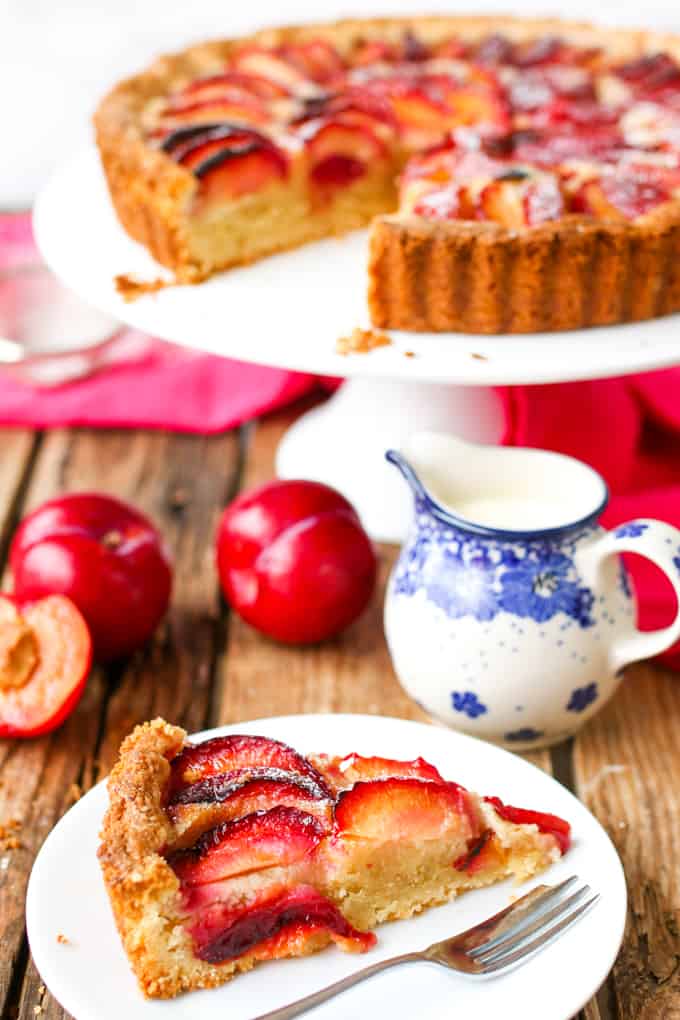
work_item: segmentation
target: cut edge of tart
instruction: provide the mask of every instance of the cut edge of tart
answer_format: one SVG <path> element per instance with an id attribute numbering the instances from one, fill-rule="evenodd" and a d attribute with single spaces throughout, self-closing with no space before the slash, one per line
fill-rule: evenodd
<path id="1" fill-rule="evenodd" d="M 680 38 L 668 34 L 601 27 L 555 19 L 441 16 L 356 20 L 267 29 L 247 37 L 206 43 L 158 60 L 148 71 L 120 83 L 101 103 L 95 115 L 97 141 L 114 206 L 122 225 L 183 283 L 198 282 L 220 270 L 370 224 L 369 309 L 375 327 L 434 332 L 527 333 L 642 320 L 680 310 Z M 429 151 L 460 129 L 498 143 L 537 130 L 558 145 L 575 141 L 578 155 L 555 155 L 556 182 L 552 164 L 526 162 L 537 178 L 527 185 L 494 180 L 453 209 L 452 192 L 426 191 L 415 204 L 405 199 L 398 174 L 429 158 Z M 544 67 L 553 99 L 541 100 Z M 647 163 L 631 170 L 630 158 L 641 155 Z M 672 187 L 662 181 L 668 157 Z M 575 80 L 591 64 L 597 75 Z M 560 46 L 573 54 L 561 65 Z"/>
<path id="2" fill-rule="evenodd" d="M 110 803 L 103 824 L 98 855 L 117 927 L 140 988 L 149 997 L 167 998 L 192 989 L 215 987 L 260 961 L 312 953 L 333 942 L 343 951 L 364 952 L 377 942 L 372 929 L 385 921 L 407 918 L 433 905 L 446 903 L 463 891 L 488 885 L 513 875 L 520 882 L 553 863 L 569 848 L 570 825 L 555 816 L 510 807 L 494 797 L 480 797 L 445 779 L 424 759 L 403 763 L 378 757 L 311 755 L 306 758 L 276 740 L 248 735 L 228 735 L 192 745 L 181 728 L 158 719 L 137 727 L 124 741 L 108 782 Z M 184 822 L 186 808 L 192 809 L 190 833 Z"/>

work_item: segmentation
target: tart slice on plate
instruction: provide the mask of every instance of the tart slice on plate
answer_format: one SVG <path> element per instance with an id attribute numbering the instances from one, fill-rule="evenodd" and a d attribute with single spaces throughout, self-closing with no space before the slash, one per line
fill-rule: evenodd
<path id="1" fill-rule="evenodd" d="M 523 880 L 546 867 L 569 849 L 570 826 L 560 818 L 505 805 L 496 797 L 481 797 L 448 780 L 422 758 L 404 763 L 380 757 L 310 755 L 306 757 L 279 741 L 251 735 L 226 735 L 191 745 L 183 730 L 158 719 L 137 728 L 124 742 L 109 781 L 110 806 L 104 819 L 99 857 L 118 930 L 142 991 L 149 997 L 167 998 L 189 990 L 217 986 L 262 960 L 306 955 L 333 943 L 347 952 L 365 952 L 377 942 L 373 928 L 385 921 L 407 918 L 430 906 L 450 901 L 463 891 L 492 884 L 510 876 Z"/>

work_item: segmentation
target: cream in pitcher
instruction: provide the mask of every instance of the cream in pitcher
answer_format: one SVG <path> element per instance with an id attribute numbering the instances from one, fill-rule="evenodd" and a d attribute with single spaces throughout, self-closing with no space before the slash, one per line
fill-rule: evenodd
<path id="1" fill-rule="evenodd" d="M 643 633 L 635 627 L 635 599 L 619 554 L 631 550 L 649 558 L 667 574 L 680 601 L 680 531 L 660 521 L 638 520 L 606 532 L 597 521 L 607 502 L 607 486 L 597 472 L 573 458 L 542 450 L 475 445 L 435 432 L 413 435 L 403 451 L 388 451 L 387 458 L 401 471 L 414 494 L 414 520 L 388 585 L 385 609 L 386 634 L 397 675 L 408 693 L 440 722 L 518 750 L 543 746 L 571 735 L 611 697 L 619 683 L 625 664 L 660 653 L 680 638 L 680 614 L 669 628 Z"/>

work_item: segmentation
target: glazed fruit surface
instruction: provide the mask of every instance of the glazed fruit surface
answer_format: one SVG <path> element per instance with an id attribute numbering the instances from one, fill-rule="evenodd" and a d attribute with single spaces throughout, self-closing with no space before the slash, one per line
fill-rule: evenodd
<path id="1" fill-rule="evenodd" d="M 342 758 L 318 755 L 308 759 L 281 742 L 258 736 L 228 735 L 185 747 L 172 760 L 163 799 L 168 818 L 175 824 L 175 836 L 163 855 L 178 880 L 184 920 L 196 958 L 210 964 L 227 963 L 252 952 L 261 960 L 303 952 L 320 935 L 349 951 L 365 951 L 375 943 L 375 936 L 351 923 L 332 891 L 334 879 L 346 883 L 347 862 L 355 852 L 374 854 L 374 847 L 427 844 L 444 839 L 464 852 L 443 855 L 452 876 L 481 876 L 486 868 L 494 877 L 503 874 L 507 854 L 484 812 L 491 806 L 496 819 L 532 826 L 532 831 L 544 834 L 550 852 L 566 852 L 569 844 L 569 824 L 556 817 L 506 806 L 495 797 L 483 802 L 456 783 L 445 780 L 434 767 L 421 758 L 408 762 L 352 754 Z M 190 828 L 182 827 L 182 810 L 192 809 Z"/>
<path id="2" fill-rule="evenodd" d="M 407 28 L 399 43 L 357 39 L 347 53 L 322 38 L 275 46 L 244 44 L 217 73 L 180 83 L 168 96 L 153 98 L 144 114 L 147 140 L 196 177 L 194 209 L 202 213 L 215 201 L 231 201 L 286 182 L 301 167 L 313 205 L 319 207 L 383 163 L 394 176 L 406 165 L 400 180 L 400 210 L 427 220 L 494 221 L 510 229 L 537 226 L 572 213 L 606 221 L 634 221 L 680 196 L 680 66 L 668 53 L 656 52 L 631 60 L 617 59 L 601 47 L 578 46 L 555 35 L 516 43 L 498 33 L 470 42 L 454 37 L 429 45 Z"/>

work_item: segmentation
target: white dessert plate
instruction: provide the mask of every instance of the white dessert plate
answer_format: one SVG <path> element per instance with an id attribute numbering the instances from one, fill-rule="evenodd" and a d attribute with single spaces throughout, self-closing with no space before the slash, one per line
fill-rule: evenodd
<path id="1" fill-rule="evenodd" d="M 58 170 L 39 197 L 34 210 L 34 229 L 40 251 L 53 272 L 84 300 L 126 323 L 163 339 L 232 358 L 323 375 L 353 376 L 474 385 L 547 383 L 622 375 L 680 363 L 680 315 L 635 324 L 526 336 L 392 333 L 393 345 L 365 354 L 342 356 L 335 352 L 336 339 L 369 322 L 366 301 L 366 230 L 312 244 L 216 276 L 197 286 L 171 287 L 127 303 L 115 291 L 114 276 L 129 273 L 148 281 L 167 275 L 143 247 L 130 239 L 115 217 L 95 149 L 85 149 Z"/>
<path id="2" fill-rule="evenodd" d="M 600 893 L 601 898 L 584 917 L 555 942 L 518 969 L 496 978 L 472 979 L 425 964 L 410 964 L 376 977 L 312 1012 L 315 1020 L 345 1020 L 349 1017 L 389 1016 L 393 1020 L 440 1020 L 444 1018 L 504 1016 L 505 1020 L 570 1020 L 599 988 L 613 964 L 622 939 L 626 908 L 626 888 L 620 860 L 606 833 L 585 807 L 557 782 L 522 759 L 496 747 L 446 729 L 397 719 L 356 715 L 310 715 L 262 719 L 200 734 L 199 738 L 229 732 L 257 733 L 283 740 L 303 752 L 360 753 L 407 759 L 423 755 L 447 776 L 483 793 L 497 794 L 509 803 L 555 813 L 571 821 L 574 845 L 565 857 L 541 876 L 520 887 L 509 883 L 465 894 L 459 900 L 406 921 L 383 925 L 378 931 L 378 946 L 367 955 L 346 955 L 331 946 L 312 957 L 266 963 L 218 989 L 192 993 L 167 1001 L 146 1001 L 138 989 L 117 935 L 96 857 L 98 834 L 107 802 L 105 783 L 99 784 L 72 807 L 47 838 L 35 862 L 27 894 L 27 925 L 31 951 L 43 980 L 65 1010 L 82 1020 L 228 1020 L 246 1020 L 292 1001 L 381 958 L 422 947 L 479 922 L 540 882 L 556 883 L 574 873 Z"/>

